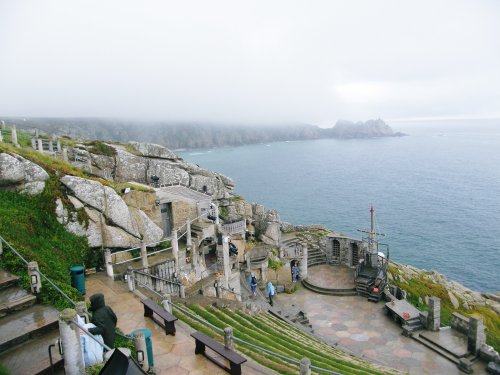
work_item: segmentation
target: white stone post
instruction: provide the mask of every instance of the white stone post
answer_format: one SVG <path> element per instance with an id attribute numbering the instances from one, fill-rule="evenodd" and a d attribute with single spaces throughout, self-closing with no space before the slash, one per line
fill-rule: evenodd
<path id="1" fill-rule="evenodd" d="M 49 152 L 53 152 L 54 151 L 53 148 L 53 137 L 50 137 L 49 140 Z"/>
<path id="2" fill-rule="evenodd" d="M 77 301 L 76 304 L 75 308 L 77 313 L 80 317 L 84 319 L 85 323 L 89 323 L 90 322 L 89 313 L 88 315 L 87 307 L 85 301 Z"/>
<path id="3" fill-rule="evenodd" d="M 144 332 L 142 331 L 134 333 L 134 345 L 138 355 L 139 363 L 146 372 L 149 368 L 149 361 L 147 353 L 147 349 Z"/>
<path id="4" fill-rule="evenodd" d="M 172 313 L 171 301 L 171 297 L 170 294 L 164 294 L 162 301 L 162 305 L 165 310 L 170 313 Z"/>
<path id="5" fill-rule="evenodd" d="M 61 152 L 61 144 L 58 138 L 57 141 L 57 145 L 56 143 L 57 151 L 57 152 Z"/>
<path id="6" fill-rule="evenodd" d="M 220 224 L 219 213 L 219 208 L 217 204 L 214 204 L 215 221 L 215 224 L 218 225 Z"/>
<path id="7" fill-rule="evenodd" d="M 248 251 L 247 253 L 246 251 L 245 255 L 246 259 L 247 271 L 250 272 L 251 272 L 251 257 Z"/>
<path id="8" fill-rule="evenodd" d="M 3 120 L 1 120 L 1 130 L 5 130 L 6 126 L 5 121 Z"/>
<path id="9" fill-rule="evenodd" d="M 144 240 L 141 240 L 140 246 L 140 250 L 142 262 L 142 266 L 145 270 L 146 269 L 149 267 L 147 253 L 146 245 Z"/>
<path id="10" fill-rule="evenodd" d="M 223 240 L 223 276 L 224 274 L 223 285 L 225 289 L 229 288 L 229 278 L 231 270 L 230 268 L 229 259 L 229 237 L 224 235 Z"/>
<path id="11" fill-rule="evenodd" d="M 129 291 L 132 292 L 135 290 L 135 282 L 134 271 L 132 266 L 128 266 L 127 269 L 127 276 L 128 274 L 127 280 Z"/>
<path id="12" fill-rule="evenodd" d="M 43 142 L 41 138 L 39 138 L 37 139 L 38 145 L 38 151 L 43 153 L 44 152 L 43 147 Z"/>
<path id="13" fill-rule="evenodd" d="M 233 328 L 231 327 L 226 327 L 224 330 L 224 344 L 225 348 L 229 350 L 233 350 L 234 349 L 233 336 Z"/>
<path id="14" fill-rule="evenodd" d="M 1 129 L 0 132 L 0 142 L 3 142 L 3 137 Z"/>
<path id="15" fill-rule="evenodd" d="M 181 284 L 179 288 L 179 290 L 180 298 L 184 299 L 186 298 L 185 291 L 185 286 Z"/>
<path id="16" fill-rule="evenodd" d="M 104 253 L 104 262 L 106 269 L 107 274 L 110 278 L 114 278 L 114 273 L 112 261 L 111 251 L 108 249 L 106 249 Z"/>
<path id="17" fill-rule="evenodd" d="M 174 258 L 175 264 L 175 270 L 178 275 L 179 273 L 179 256 L 178 237 L 177 231 L 175 228 L 172 232 L 172 254 Z"/>
<path id="18" fill-rule="evenodd" d="M 311 368 L 310 370 L 311 363 L 309 359 L 307 358 L 302 358 L 300 362 L 300 375 L 310 375 L 311 373 Z"/>
<path id="19" fill-rule="evenodd" d="M 28 265 L 28 271 L 30 280 L 30 284 L 32 293 L 37 294 L 41 291 L 42 284 L 41 283 L 41 277 L 39 272 L 38 263 L 36 262 L 29 262 Z"/>
<path id="20" fill-rule="evenodd" d="M 36 150 L 37 150 L 37 139 L 33 137 L 32 139 L 31 137 L 31 144 L 33 149 Z"/>
<path id="21" fill-rule="evenodd" d="M 65 162 L 69 162 L 68 153 L 68 149 L 65 147 L 62 149 L 63 159 Z"/>
<path id="22" fill-rule="evenodd" d="M 300 277 L 304 280 L 307 276 L 308 272 L 308 251 L 307 244 L 304 243 L 303 246 L 303 256 L 299 266 Z"/>
<path id="23" fill-rule="evenodd" d="M 76 325 L 71 323 L 72 321 L 76 321 L 77 314 L 74 309 L 64 309 L 59 316 L 59 327 L 60 337 L 63 353 L 65 374 L 70 375 L 80 375 L 85 373 L 82 352 L 80 340 L 79 329 Z"/>
<path id="24" fill-rule="evenodd" d="M 14 145 L 18 145 L 17 133 L 16 126 L 17 125 L 12 125 L 11 132 L 11 140 Z"/>
<path id="25" fill-rule="evenodd" d="M 186 245 L 187 247 L 191 247 L 192 245 L 191 226 L 191 223 L 189 219 L 187 219 L 186 222 Z"/>
<path id="26" fill-rule="evenodd" d="M 35 138 L 38 138 L 39 136 L 39 129 L 37 128 L 35 128 Z"/>

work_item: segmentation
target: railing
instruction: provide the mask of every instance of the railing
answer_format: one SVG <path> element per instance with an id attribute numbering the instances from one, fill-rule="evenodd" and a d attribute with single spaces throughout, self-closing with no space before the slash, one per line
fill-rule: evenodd
<path id="1" fill-rule="evenodd" d="M 39 270 L 38 271 L 39 275 L 44 279 L 59 293 L 69 302 L 74 306 L 77 304 L 59 288 L 46 276 Z M 24 259 L 19 252 L 17 252 L 1 235 L 0 238 L 0 246 L 2 242 L 7 245 L 7 246 L 24 264 L 28 265 L 29 262 Z"/>
<path id="2" fill-rule="evenodd" d="M 230 235 L 238 233 L 245 233 L 246 227 L 246 222 L 244 219 L 239 221 L 231 223 L 223 224 L 221 226 L 221 231 L 225 234 Z"/>
<path id="3" fill-rule="evenodd" d="M 180 296 L 181 283 L 173 280 L 157 276 L 144 272 L 137 270 L 133 270 L 132 276 L 134 280 L 139 286 L 144 287 L 149 290 L 161 296 L 166 293 L 175 295 Z"/>
<path id="4" fill-rule="evenodd" d="M 195 218 L 189 221 L 189 225 L 190 225 L 196 221 L 197 221 L 203 217 L 203 216 L 207 216 L 210 212 L 208 209 L 207 211 L 201 214 Z M 187 229 L 187 222 L 183 224 L 183 225 L 176 229 L 179 233 L 182 229 L 182 228 L 186 227 L 186 231 L 179 236 L 178 235 L 178 240 L 180 239 L 187 234 L 188 230 Z"/>
<path id="5" fill-rule="evenodd" d="M 136 260 L 141 259 L 141 256 L 133 257 L 129 259 L 122 260 L 117 262 L 116 260 L 116 256 L 122 254 L 130 253 L 134 251 L 140 251 L 141 247 L 139 246 L 140 247 L 136 247 L 111 253 L 112 260 L 113 259 L 114 259 L 111 264 L 114 265 L 118 265 L 128 263 Z M 172 249 L 172 246 L 167 247 L 156 251 L 146 253 L 148 257 L 159 253 L 167 251 Z M 164 242 L 169 241 L 167 240 L 163 240 L 148 244 L 145 245 L 146 248 L 156 246 Z"/>

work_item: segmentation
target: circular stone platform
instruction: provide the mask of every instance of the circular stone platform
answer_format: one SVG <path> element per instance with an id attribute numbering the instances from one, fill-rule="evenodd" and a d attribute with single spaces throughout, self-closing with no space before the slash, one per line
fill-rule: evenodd
<path id="1" fill-rule="evenodd" d="M 324 265 L 313 266 L 308 269 L 308 277 L 301 282 L 307 288 L 318 293 L 336 295 L 356 295 L 354 276 L 355 270 L 345 266 L 341 266 L 322 264 Z"/>

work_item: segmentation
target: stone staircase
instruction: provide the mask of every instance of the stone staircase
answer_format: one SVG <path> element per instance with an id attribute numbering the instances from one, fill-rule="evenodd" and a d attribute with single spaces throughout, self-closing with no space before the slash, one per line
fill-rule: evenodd
<path id="1" fill-rule="evenodd" d="M 18 286 L 18 277 L 0 269 L 0 363 L 9 370 L 12 375 L 51 374 L 51 370 L 48 349 L 49 345 L 54 344 L 59 336 L 58 323 L 58 311 L 52 307 L 36 304 L 36 297 L 30 294 Z M 62 359 L 56 347 L 51 350 L 55 368 L 62 368 Z"/>
<path id="2" fill-rule="evenodd" d="M 319 249 L 320 248 L 316 246 L 314 247 L 308 248 L 308 267 L 319 265 L 327 263 L 327 259 L 326 254 Z"/>

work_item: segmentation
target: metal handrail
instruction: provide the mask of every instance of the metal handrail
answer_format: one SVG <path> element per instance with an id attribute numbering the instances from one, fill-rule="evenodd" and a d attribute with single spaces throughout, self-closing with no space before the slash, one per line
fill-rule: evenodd
<path id="1" fill-rule="evenodd" d="M 181 286 L 182 284 L 176 281 L 165 278 L 164 278 L 147 273 L 142 271 L 134 270 L 134 273 L 136 273 L 156 279 L 164 281 Z"/>
<path id="2" fill-rule="evenodd" d="M 79 328 L 93 340 L 103 347 L 105 349 L 109 351 L 110 350 L 112 350 L 112 348 L 111 348 L 104 343 L 99 341 L 98 339 L 85 328 L 83 327 L 78 323 L 74 320 L 70 320 L 69 322 L 75 325 Z"/>
<path id="3" fill-rule="evenodd" d="M 58 287 L 46 276 L 39 270 L 38 271 L 41 277 L 42 277 L 58 292 L 67 300 L 74 306 L 77 304 Z M 0 238 L 0 242 L 2 242 L 6 244 L 14 254 L 18 257 L 19 257 L 27 266 L 29 262 L 24 259 L 19 252 L 17 252 L 1 235 Z"/>

